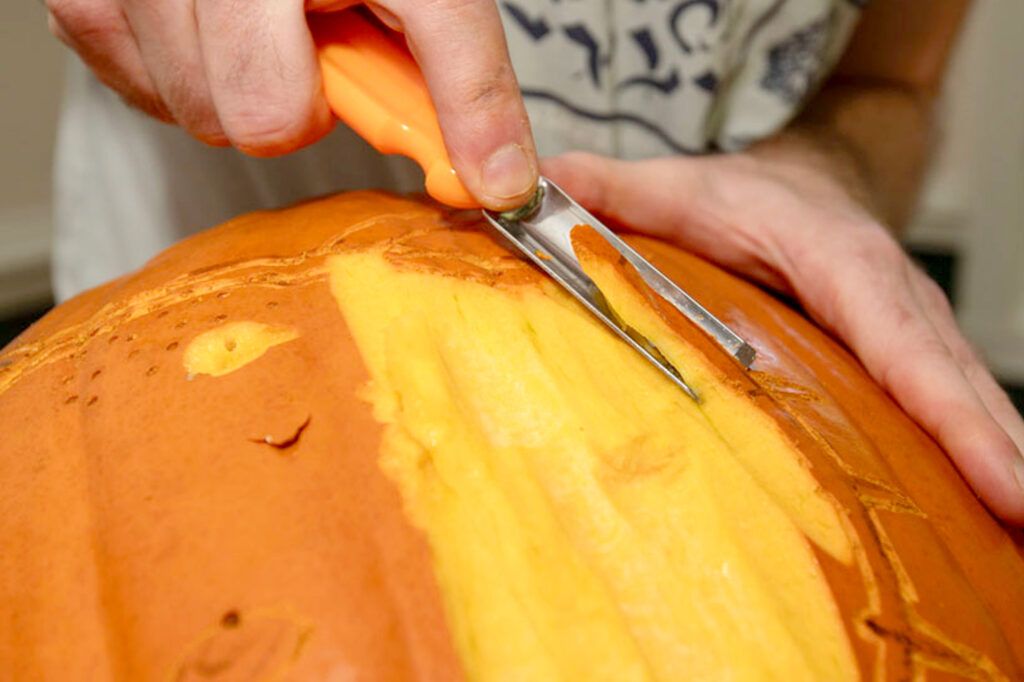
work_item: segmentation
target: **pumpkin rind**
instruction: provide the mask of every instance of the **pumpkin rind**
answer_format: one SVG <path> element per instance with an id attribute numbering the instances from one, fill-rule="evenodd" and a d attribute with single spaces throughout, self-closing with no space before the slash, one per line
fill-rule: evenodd
<path id="1" fill-rule="evenodd" d="M 494 287 L 542 288 L 541 277 L 486 236 L 476 219 L 411 200 L 375 193 L 355 193 L 241 218 L 180 243 L 140 271 L 60 306 L 0 354 L 0 594 L 0 679 L 325 679 L 330 674 L 371 679 L 459 679 L 465 666 L 452 635 L 429 538 L 409 517 L 399 488 L 378 463 L 384 431 L 364 393 L 370 374 L 329 286 L 330 260 L 340 254 L 383 248 L 393 266 Z M 745 373 L 700 335 L 660 312 L 682 339 L 705 355 L 721 378 L 782 428 L 844 517 L 855 550 L 848 564 L 814 547 L 863 678 L 901 679 L 949 674 L 968 679 L 1017 679 L 1024 676 L 1024 562 L 1012 536 L 989 516 L 936 445 L 903 414 L 846 352 L 804 318 L 754 287 L 661 242 L 634 238 L 634 246 L 757 347 L 755 371 Z M 185 371 L 185 355 L 195 338 L 244 322 L 274 330 L 274 344 L 218 377 Z"/>

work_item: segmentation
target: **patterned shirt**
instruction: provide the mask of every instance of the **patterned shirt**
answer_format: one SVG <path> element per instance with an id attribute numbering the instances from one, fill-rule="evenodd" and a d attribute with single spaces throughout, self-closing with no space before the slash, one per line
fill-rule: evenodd
<path id="1" fill-rule="evenodd" d="M 621 158 L 642 158 L 673 153 L 697 153 L 741 148 L 782 128 L 837 61 L 855 25 L 861 3 L 846 0 L 503 0 L 501 4 L 512 57 L 543 154 L 579 148 Z"/>
<path id="2" fill-rule="evenodd" d="M 839 58 L 856 23 L 863 0 L 499 0 L 512 60 L 523 92 L 540 154 L 551 155 L 574 149 L 631 159 L 673 154 L 735 150 L 780 130 L 797 112 Z M 407 192 L 423 189 L 419 170 L 405 159 L 380 156 L 343 126 L 311 147 L 279 159 L 254 159 L 230 149 L 206 147 L 176 128 L 156 122 L 124 106 L 118 97 L 103 87 L 75 59 L 69 69 L 56 155 L 54 281 L 60 300 L 135 268 L 180 238 L 247 211 L 284 205 L 304 198 L 345 189 L 383 187 Z"/>

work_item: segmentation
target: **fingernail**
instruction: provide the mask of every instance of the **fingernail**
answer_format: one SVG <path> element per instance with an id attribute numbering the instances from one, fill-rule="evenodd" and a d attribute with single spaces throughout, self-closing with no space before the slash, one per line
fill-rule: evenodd
<path id="1" fill-rule="evenodd" d="M 481 184 L 483 193 L 492 198 L 500 200 L 514 198 L 524 195 L 531 189 L 535 180 L 535 172 L 532 164 L 524 149 L 519 144 L 511 143 L 496 150 L 483 165 L 481 173 Z"/>
<path id="2" fill-rule="evenodd" d="M 1014 473 L 1017 480 L 1017 483 L 1022 493 L 1024 493 L 1024 459 L 1018 458 L 1014 462 Z"/>

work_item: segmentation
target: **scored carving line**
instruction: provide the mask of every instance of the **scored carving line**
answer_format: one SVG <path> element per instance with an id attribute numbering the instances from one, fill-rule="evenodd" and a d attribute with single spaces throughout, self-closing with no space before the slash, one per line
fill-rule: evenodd
<path id="1" fill-rule="evenodd" d="M 116 331 L 125 324 L 139 318 L 159 312 L 180 303 L 250 286 L 285 287 L 308 284 L 326 278 L 326 267 L 322 263 L 307 267 L 296 273 L 286 272 L 350 249 L 343 243 L 345 239 L 384 223 L 392 225 L 397 221 L 410 221 L 408 215 L 395 214 L 379 216 L 354 224 L 319 247 L 294 256 L 262 257 L 206 268 L 177 276 L 161 286 L 137 293 L 128 299 L 105 304 L 86 320 L 58 331 L 45 338 L 13 348 L 0 357 L 0 395 L 31 372 L 56 361 L 81 357 L 86 344 L 95 336 Z M 428 225 L 392 238 L 385 250 L 399 258 L 406 252 L 403 243 L 437 230 L 436 226 Z M 486 259 L 465 254 L 464 262 L 476 267 L 498 271 L 509 269 L 509 264 L 499 259 Z M 417 247 L 422 256 L 432 256 L 430 251 Z M 416 221 L 422 224 L 424 218 L 420 217 Z"/>

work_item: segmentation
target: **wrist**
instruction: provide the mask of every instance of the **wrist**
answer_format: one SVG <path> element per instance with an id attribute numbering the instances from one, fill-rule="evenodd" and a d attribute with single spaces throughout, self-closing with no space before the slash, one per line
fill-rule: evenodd
<path id="1" fill-rule="evenodd" d="M 753 146 L 744 153 L 750 157 L 765 170 L 815 194 L 859 209 L 879 221 L 884 221 L 885 213 L 874 185 L 869 164 L 861 149 L 838 131 L 830 126 L 809 122 L 798 122 L 770 138 Z"/>
<path id="2" fill-rule="evenodd" d="M 906 225 L 912 217 L 928 163 L 933 141 L 933 113 L 934 95 L 893 83 L 835 78 L 822 89 L 801 114 L 778 138 L 780 147 L 803 150 L 805 155 L 826 157 L 816 165 L 819 172 L 825 172 L 848 189 L 851 197 L 858 201 L 882 223 L 896 232 Z"/>

